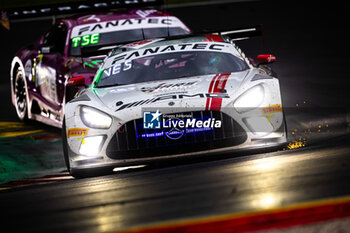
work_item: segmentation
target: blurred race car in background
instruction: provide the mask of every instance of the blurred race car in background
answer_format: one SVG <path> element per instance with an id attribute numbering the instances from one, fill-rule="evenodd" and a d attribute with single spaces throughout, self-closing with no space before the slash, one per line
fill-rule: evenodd
<path id="1" fill-rule="evenodd" d="M 83 14 L 67 17 L 60 20 L 55 24 L 37 41 L 25 47 L 18 51 L 12 61 L 10 74 L 11 80 L 11 90 L 12 102 L 20 119 L 34 119 L 61 128 L 65 103 L 72 99 L 77 91 L 76 82 L 86 86 L 90 84 L 99 66 L 108 52 L 118 44 L 123 44 L 138 40 L 186 34 L 191 33 L 190 29 L 178 18 L 163 11 L 152 8 L 144 8 L 140 9 L 117 9 L 106 12 Z"/>
<path id="2" fill-rule="evenodd" d="M 68 170 L 75 178 L 112 171 L 113 167 L 137 165 L 160 159 L 164 159 L 226 151 L 233 149 L 274 145 L 286 142 L 286 133 L 280 92 L 279 81 L 267 67 L 267 63 L 274 62 L 276 58 L 270 54 L 258 55 L 258 64 L 253 64 L 236 45 L 232 39 L 242 32 L 251 32 L 259 28 L 243 29 L 227 33 L 231 38 L 218 34 L 193 35 L 147 40 L 124 45 L 114 49 L 107 57 L 97 73 L 91 86 L 80 91 L 77 97 L 66 104 L 65 119 L 63 125 L 63 140 L 64 154 Z"/>

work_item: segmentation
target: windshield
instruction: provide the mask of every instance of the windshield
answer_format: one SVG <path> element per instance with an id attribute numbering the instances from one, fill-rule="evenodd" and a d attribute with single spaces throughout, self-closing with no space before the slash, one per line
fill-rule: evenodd
<path id="1" fill-rule="evenodd" d="M 71 40 L 70 47 L 70 56 L 81 56 L 81 47 L 88 48 L 96 47 L 96 50 L 104 46 L 126 43 L 136 41 L 147 39 L 165 37 L 169 36 L 174 36 L 188 34 L 189 32 L 181 28 L 152 28 L 148 29 L 139 29 L 131 30 L 117 31 L 105 33 L 95 33 L 90 35 L 86 35 L 81 37 L 76 37 Z"/>
<path id="2" fill-rule="evenodd" d="M 99 50 L 104 47 L 132 42 L 142 40 L 156 38 L 189 34 L 190 30 L 177 18 L 172 16 L 167 17 L 159 17 L 136 19 L 128 19 L 88 24 L 79 25 L 73 28 L 71 35 L 69 50 L 71 56 L 81 56 L 81 50 L 83 49 L 91 52 Z"/>
<path id="3" fill-rule="evenodd" d="M 100 71 L 96 80 L 96 87 L 102 87 L 118 85 L 122 85 L 145 82 L 180 78 L 185 77 L 223 73 L 229 73 L 242 71 L 248 69 L 249 67 L 243 60 L 229 53 L 205 51 L 188 51 L 184 52 L 176 52 L 144 57 L 126 61 L 104 69 Z"/>

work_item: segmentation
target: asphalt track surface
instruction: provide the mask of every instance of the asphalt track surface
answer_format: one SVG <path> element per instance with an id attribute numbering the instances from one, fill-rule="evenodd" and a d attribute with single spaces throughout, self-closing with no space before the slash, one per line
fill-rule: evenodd
<path id="1" fill-rule="evenodd" d="M 226 29 L 249 25 L 264 24 L 264 40 L 262 45 L 261 39 L 239 42 L 239 46 L 252 58 L 261 53 L 273 53 L 279 61 L 271 66 L 279 75 L 289 134 L 289 143 L 278 149 L 240 153 L 233 153 L 212 157 L 190 158 L 117 173 L 108 176 L 75 180 L 70 178 L 63 172 L 61 178 L 52 183 L 28 182 L 3 184 L 0 189 L 0 199 L 2 228 L 12 232 L 103 232 L 172 221 L 268 209 L 306 202 L 331 198 L 348 197 L 350 192 L 349 93 L 348 65 L 350 60 L 347 30 L 348 21 L 345 6 L 319 3 L 315 6 L 307 6 L 298 2 L 288 3 L 269 2 L 247 2 L 183 8 L 172 8 L 168 10 L 182 19 L 196 31 L 204 27 L 209 29 L 218 28 Z M 13 23 L 11 32 L 0 29 L 1 37 L 6 39 L 6 43 L 1 44 L 1 80 L 1 121 L 7 123 L 0 131 L 2 151 L 6 148 L 10 154 L 12 150 L 31 157 L 49 156 L 57 166 L 47 167 L 47 175 L 52 175 L 55 167 L 54 175 L 63 169 L 60 147 L 59 130 L 36 123 L 17 123 L 14 109 L 11 105 L 9 91 L 9 73 L 11 57 L 18 48 L 37 38 L 50 25 L 49 21 Z"/>

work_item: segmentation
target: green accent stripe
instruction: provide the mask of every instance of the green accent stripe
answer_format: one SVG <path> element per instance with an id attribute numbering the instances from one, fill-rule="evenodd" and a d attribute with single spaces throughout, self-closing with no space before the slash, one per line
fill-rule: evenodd
<path id="1" fill-rule="evenodd" d="M 97 73 L 94 83 L 94 86 L 92 87 L 95 87 L 97 83 L 98 83 L 100 78 L 103 71 L 104 70 L 100 68 Z"/>

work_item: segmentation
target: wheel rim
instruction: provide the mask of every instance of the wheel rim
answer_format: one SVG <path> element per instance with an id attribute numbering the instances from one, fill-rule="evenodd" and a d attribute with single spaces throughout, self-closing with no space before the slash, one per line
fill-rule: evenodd
<path id="1" fill-rule="evenodd" d="M 27 97 L 25 83 L 23 75 L 19 72 L 16 77 L 15 86 L 15 95 L 16 107 L 17 113 L 20 119 L 22 119 L 25 117 L 27 108 L 27 103 L 26 101 Z"/>

